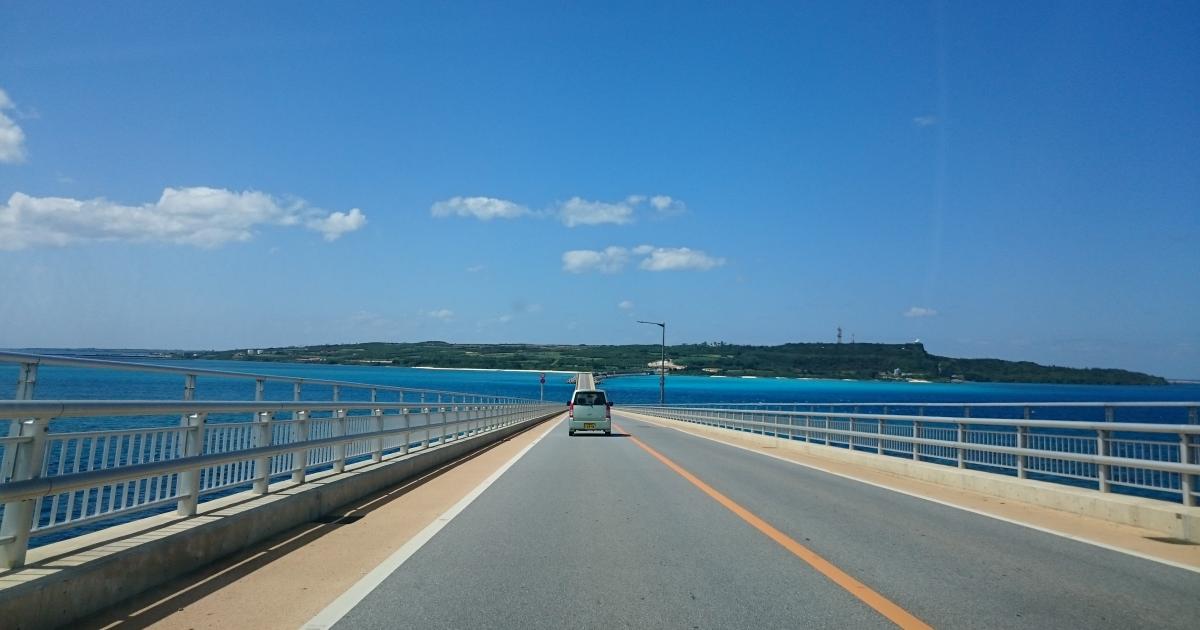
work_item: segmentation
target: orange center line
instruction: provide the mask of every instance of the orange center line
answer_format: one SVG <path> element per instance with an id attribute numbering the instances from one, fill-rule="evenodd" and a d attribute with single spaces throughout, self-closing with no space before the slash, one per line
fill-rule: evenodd
<path id="1" fill-rule="evenodd" d="M 630 434 L 628 439 L 747 523 L 786 549 L 830 580 L 904 630 L 931 629 L 929 625 L 814 552 L 707 484 L 691 473 L 629 433 L 614 422 L 613 426 L 620 432 Z"/>

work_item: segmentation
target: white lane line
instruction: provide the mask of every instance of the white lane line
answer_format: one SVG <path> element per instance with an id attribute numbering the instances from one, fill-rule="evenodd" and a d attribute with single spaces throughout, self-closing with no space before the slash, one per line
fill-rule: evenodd
<path id="1" fill-rule="evenodd" d="M 908 496 L 1045 533 L 1146 560 L 1200 574 L 1200 567 L 1180 563 L 1075 535 L 1070 533 L 1037 525 L 954 503 L 915 492 L 860 478 L 844 473 L 824 468 L 818 465 L 797 461 L 744 446 L 724 441 L 718 438 L 690 432 L 678 427 L 643 418 L 629 418 L 672 429 L 682 433 L 785 462 Z M 625 412 L 626 417 L 630 416 L 629 412 Z"/>
<path id="2" fill-rule="evenodd" d="M 561 416 L 541 435 L 519 452 L 455 504 L 439 516 L 425 528 L 301 627 L 304 630 L 324 630 L 334 625 L 430 540 L 454 518 L 463 511 L 519 460 L 562 422 Z"/>

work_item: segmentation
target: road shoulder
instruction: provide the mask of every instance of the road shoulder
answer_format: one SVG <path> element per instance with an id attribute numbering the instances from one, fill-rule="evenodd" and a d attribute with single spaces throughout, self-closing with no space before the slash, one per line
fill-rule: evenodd
<path id="1" fill-rule="evenodd" d="M 197 572 L 170 582 L 97 615 L 78 626 L 86 628 L 130 628 L 197 629 L 241 627 L 294 630 L 305 623 L 397 551 L 529 445 L 556 426 L 560 418 L 554 418 L 411 481 L 344 506 L 323 520 L 298 527 Z"/>

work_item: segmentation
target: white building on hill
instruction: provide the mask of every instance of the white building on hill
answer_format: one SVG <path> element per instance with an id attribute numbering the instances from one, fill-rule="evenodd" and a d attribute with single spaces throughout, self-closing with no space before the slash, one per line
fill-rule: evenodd
<path id="1" fill-rule="evenodd" d="M 686 369 L 686 366 L 673 363 L 670 359 L 665 362 L 666 369 L 671 370 L 681 370 Z M 653 361 L 648 363 L 648 367 L 655 369 L 659 369 L 663 365 L 663 361 Z"/>

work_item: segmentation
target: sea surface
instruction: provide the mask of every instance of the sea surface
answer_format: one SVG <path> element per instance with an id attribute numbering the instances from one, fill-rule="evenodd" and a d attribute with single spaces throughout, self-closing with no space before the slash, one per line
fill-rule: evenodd
<path id="1" fill-rule="evenodd" d="M 667 403 L 859 403 L 866 404 L 951 402 L 960 403 L 999 402 L 1025 403 L 1050 402 L 1117 402 L 1182 401 L 1200 403 L 1200 385 L 1130 386 L 981 383 L 918 383 L 883 381 L 851 381 L 812 379 L 667 376 L 666 397 Z M 535 372 L 427 369 L 417 368 L 235 361 L 161 360 L 141 363 L 400 387 L 539 399 L 539 374 Z M 47 366 L 39 367 L 35 399 L 180 400 L 183 396 L 183 375 Z M 608 379 L 602 385 L 616 405 L 659 402 L 659 386 L 656 374 Z M 197 380 L 196 400 L 254 400 L 254 381 L 250 380 L 200 376 Z M 1117 410 L 1117 420 L 1179 422 L 1186 418 L 1184 410 Z M 546 372 L 545 400 L 567 402 L 575 386 L 567 382 L 572 373 Z M 14 364 L 0 364 L 0 399 L 14 398 L 18 371 Z M 266 400 L 292 400 L 292 387 L 286 383 L 267 383 L 265 393 Z M 308 400 L 330 400 L 330 386 L 305 385 L 301 398 Z M 369 390 L 342 388 L 341 400 L 369 400 Z M 1076 410 L 1072 412 L 1082 420 L 1094 419 L 1094 413 Z M 393 401 L 396 394 L 380 393 L 380 400 Z"/>

